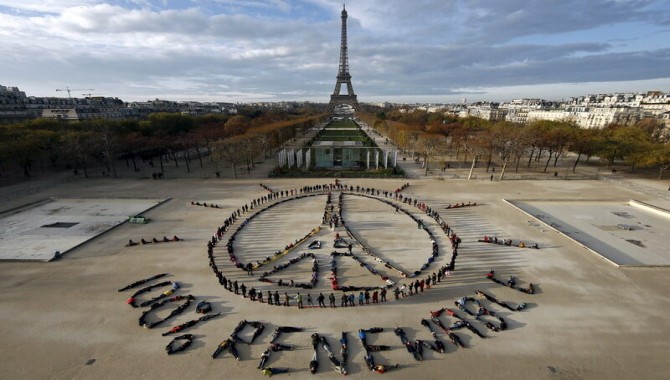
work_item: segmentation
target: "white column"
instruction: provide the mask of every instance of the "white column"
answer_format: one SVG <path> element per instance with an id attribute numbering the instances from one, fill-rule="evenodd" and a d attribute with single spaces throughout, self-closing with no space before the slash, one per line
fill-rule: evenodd
<path id="1" fill-rule="evenodd" d="M 367 150 L 367 170 L 371 169 L 370 168 L 370 150 Z"/>
<path id="2" fill-rule="evenodd" d="M 292 148 L 289 152 L 288 150 L 288 168 L 290 169 L 293 165 L 295 156 L 294 155 L 294 151 Z"/>
<path id="3" fill-rule="evenodd" d="M 376 168 L 378 171 L 379 167 L 379 150 L 376 150 L 375 153 L 375 162 Z"/>
<path id="4" fill-rule="evenodd" d="M 287 161 L 287 153 L 286 149 L 283 149 L 282 152 L 282 164 L 283 166 L 287 166 L 288 162 Z"/>
<path id="5" fill-rule="evenodd" d="M 394 152 L 393 167 L 397 167 L 397 160 L 398 152 L 397 150 L 395 151 Z"/>

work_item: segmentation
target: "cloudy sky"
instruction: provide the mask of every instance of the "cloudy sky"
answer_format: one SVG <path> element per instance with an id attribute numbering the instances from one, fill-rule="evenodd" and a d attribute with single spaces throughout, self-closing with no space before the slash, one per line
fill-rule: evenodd
<path id="1" fill-rule="evenodd" d="M 73 96 L 81 97 L 83 93 L 133 100 L 161 99 L 235 102 L 297 100 L 327 101 L 334 88 L 338 68 L 341 0 L 0 0 L 0 85 L 16 86 L 34 96 L 64 96 L 57 88 L 71 87 Z M 656 90 L 670 91 L 670 0 L 353 0 L 347 1 L 350 73 L 359 101 L 438 102 L 512 99 L 522 97 L 557 99 L 591 93 Z"/>

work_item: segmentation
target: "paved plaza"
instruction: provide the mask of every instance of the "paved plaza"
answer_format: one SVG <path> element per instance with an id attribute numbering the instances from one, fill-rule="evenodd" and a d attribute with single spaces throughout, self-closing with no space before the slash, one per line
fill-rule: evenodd
<path id="1" fill-rule="evenodd" d="M 368 344 L 391 346 L 389 351 L 372 353 L 379 364 L 399 364 L 399 368 L 384 375 L 391 378 L 498 378 L 571 379 L 664 378 L 670 369 L 667 359 L 670 337 L 667 267 L 661 266 L 667 258 L 662 242 L 669 223 L 627 204 L 633 199 L 668 210 L 668 201 L 646 192 L 601 181 L 516 181 L 502 182 L 430 179 L 412 180 L 402 194 L 432 207 L 462 240 L 454 270 L 447 278 L 423 292 L 381 304 L 341 308 L 338 295 L 337 308 L 298 309 L 291 298 L 292 307 L 268 306 L 223 289 L 208 264 L 206 243 L 229 215 L 250 201 L 270 194 L 257 180 L 180 179 L 160 181 L 95 179 L 68 182 L 26 195 L 7 197 L 3 220 L 19 214 L 38 229 L 47 224 L 76 221 L 63 218 L 46 218 L 44 199 L 62 200 L 74 196 L 109 209 L 114 201 L 102 204 L 99 199 L 114 199 L 138 206 L 151 221 L 145 225 L 124 223 L 70 250 L 59 260 L 48 262 L 0 262 L 0 332 L 4 340 L 0 370 L 6 378 L 148 378 L 215 378 L 234 373 L 240 379 L 262 378 L 257 364 L 276 326 L 301 326 L 305 331 L 282 335 L 278 342 L 295 346 L 291 351 L 272 352 L 268 365 L 292 370 L 282 378 L 314 378 L 308 369 L 312 353 L 310 334 L 325 335 L 337 356 L 341 332 L 349 332 L 349 378 L 376 376 L 367 370 L 357 330 L 380 326 L 385 331 L 368 335 Z M 266 204 L 242 214 L 214 250 L 218 267 L 228 279 L 267 291 L 331 294 L 331 254 L 334 237 L 338 233 L 350 240 L 343 229 L 321 225 L 327 194 L 289 200 L 265 211 Z M 419 218 L 436 238 L 440 253 L 424 274 L 448 264 L 452 253 L 448 237 L 427 214 L 412 205 L 348 194 L 342 198 L 342 217 L 361 243 L 351 249 L 364 263 L 345 257 L 336 258 L 340 286 L 382 286 L 386 283 L 361 264 L 374 268 L 401 287 L 411 280 L 389 269 L 361 250 L 364 245 L 380 258 L 410 273 L 424 265 L 430 255 L 430 237 L 411 217 Z M 160 335 L 174 326 L 198 318 L 193 306 L 158 327 L 147 329 L 137 326 L 142 310 L 124 304 L 131 292 L 118 292 L 117 288 L 159 273 L 182 286 L 175 294 L 193 295 L 197 301 L 206 300 L 222 315 L 184 331 L 195 335 L 194 343 L 183 353 L 167 356 L 164 349 L 173 337 Z M 309 281 L 313 266 L 312 260 L 302 261 L 268 277 L 273 283 L 258 281 L 262 272 L 283 261 L 255 269 L 254 277 L 235 267 L 226 254 L 225 244 L 244 219 L 259 213 L 240 229 L 234 241 L 235 253 L 244 262 L 260 261 L 320 226 L 320 230 L 281 258 L 286 261 L 302 252 L 313 252 L 319 266 L 318 281 L 312 291 L 276 285 L 277 280 Z M 455 330 L 467 348 L 456 348 L 439 328 L 435 334 L 447 347 L 446 354 L 425 350 L 423 361 L 415 361 L 392 330 L 401 326 L 411 340 L 435 340 L 419 320 L 444 307 L 457 311 L 486 337 L 482 339 L 465 329 Z M 633 258 L 640 258 L 631 248 L 652 252 L 658 263 L 641 266 L 614 266 L 554 228 L 566 224 L 601 240 Z M 474 297 L 477 289 L 511 305 L 526 304 L 526 310 L 512 311 L 485 300 L 480 303 L 506 320 L 506 331 L 492 332 L 481 322 L 458 310 L 454 302 L 463 297 Z M 238 344 L 239 362 L 226 351 L 215 360 L 210 356 L 241 320 L 264 322 L 266 329 L 252 345 Z M 260 180 L 275 192 L 333 182 L 313 179 Z M 342 179 L 343 184 L 393 191 L 407 181 Z M 526 294 L 490 281 L 485 276 L 492 269 L 503 282 L 513 275 L 521 288 L 535 283 L 537 294 Z M 478 242 L 484 235 L 538 243 L 540 250 Z M 325 352 L 320 351 L 318 377 L 337 378 L 343 376 L 332 370 Z M 126 247 L 127 241 L 176 236 L 183 241 Z M 166 317 L 173 306 L 148 313 L 151 320 Z M 310 250 L 304 246 L 315 239 L 323 242 L 322 248 Z M 439 318 L 448 327 L 457 321 L 446 313 Z M 127 218 L 129 211 L 118 203 L 116 214 Z M 144 301 L 161 293 L 162 289 L 140 296 Z M 451 208 L 447 205 L 470 202 L 472 206 Z M 191 202 L 214 204 L 219 208 L 196 206 Z M 631 231 L 616 228 L 617 224 L 632 225 Z M 40 216 L 26 216 L 43 206 Z M 523 203 L 525 212 L 508 203 Z M 382 200 L 397 203 L 399 211 Z"/>
<path id="2" fill-rule="evenodd" d="M 651 207 L 639 207 L 636 201 L 615 202 L 601 201 L 586 202 L 569 200 L 528 202 L 516 201 L 510 202 L 530 214 L 549 227 L 561 232 L 616 265 L 629 266 L 670 266 L 670 254 L 668 250 L 668 236 L 670 236 L 670 211 Z"/>
<path id="3" fill-rule="evenodd" d="M 157 205 L 161 201 L 144 199 L 46 199 L 10 211 L 0 216 L 0 260 L 36 261 L 51 261 L 57 253 L 62 256 L 72 249 L 128 220 L 129 216 L 137 215 L 148 209 Z"/>

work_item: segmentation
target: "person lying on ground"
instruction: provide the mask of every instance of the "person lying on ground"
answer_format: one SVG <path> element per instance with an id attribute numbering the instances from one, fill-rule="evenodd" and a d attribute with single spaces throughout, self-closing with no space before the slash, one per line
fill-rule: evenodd
<path id="1" fill-rule="evenodd" d="M 171 329 L 167 332 L 162 334 L 162 336 L 165 336 L 179 332 L 184 329 L 193 326 L 197 324 L 198 320 L 192 320 L 185 323 L 176 326 Z"/>
<path id="2" fill-rule="evenodd" d="M 499 330 L 498 328 L 493 325 L 494 324 L 488 321 L 484 321 L 478 318 L 478 321 L 479 319 L 481 323 L 482 321 L 486 327 L 491 330 L 495 332 L 498 332 Z"/>
<path id="3" fill-rule="evenodd" d="M 205 300 L 201 300 L 196 306 L 196 313 L 200 314 L 204 314 L 208 313 L 213 310 L 212 309 L 211 304 Z"/>
<path id="4" fill-rule="evenodd" d="M 257 368 L 260 369 L 264 369 L 266 363 L 269 358 L 270 354 L 270 349 L 268 348 L 262 353 L 259 364 Z"/>
<path id="5" fill-rule="evenodd" d="M 396 364 L 392 366 L 380 365 L 373 366 L 373 367 L 371 370 L 378 373 L 385 373 L 392 369 L 396 369 L 400 366 L 397 364 Z"/>
<path id="6" fill-rule="evenodd" d="M 288 345 L 275 343 L 269 346 L 269 349 L 276 352 L 278 351 L 287 350 L 292 350 L 293 348 L 293 346 L 292 345 Z"/>
<path id="7" fill-rule="evenodd" d="M 492 302 L 496 302 L 495 298 L 479 290 L 476 290 L 475 292 L 478 297 L 487 299 L 487 300 Z"/>
<path id="8" fill-rule="evenodd" d="M 264 326 L 261 322 L 253 321 L 252 322 L 248 322 L 249 325 L 255 328 L 254 332 L 248 344 L 252 344 L 255 339 L 264 331 Z"/>
<path id="9" fill-rule="evenodd" d="M 465 327 L 469 330 L 474 333 L 481 338 L 485 338 L 485 335 L 481 334 L 478 329 L 476 329 L 473 325 L 466 321 L 466 323 Z"/>
<path id="10" fill-rule="evenodd" d="M 165 336 L 181 331 L 198 323 L 207 321 L 208 320 L 218 316 L 222 314 L 219 312 L 215 314 L 213 314 L 205 315 L 195 320 L 192 320 L 182 324 L 174 327 L 167 332 L 162 334 L 162 336 Z"/>
<path id="11" fill-rule="evenodd" d="M 446 349 L 443 343 L 434 335 L 433 336 L 435 340 L 434 341 L 435 350 L 436 352 L 445 353 L 446 351 Z"/>
<path id="12" fill-rule="evenodd" d="M 424 347 L 436 352 L 439 352 L 436 346 L 430 342 L 423 340 L 416 340 L 416 344 L 419 346 Z"/>
<path id="13" fill-rule="evenodd" d="M 166 273 L 162 273 L 150 277 L 148 278 L 136 281 L 119 289 L 118 288 L 118 292 L 121 292 L 138 286 L 150 281 L 169 275 Z"/>
<path id="14" fill-rule="evenodd" d="M 411 343 L 414 345 L 414 346 L 417 353 L 422 357 L 423 355 L 423 348 L 426 347 L 422 342 L 424 341 L 420 340 L 416 340 Z"/>
<path id="15" fill-rule="evenodd" d="M 165 348 L 168 355 L 170 355 L 186 350 L 191 344 L 194 339 L 194 335 L 190 334 L 185 334 L 174 338 Z M 183 341 L 183 343 L 175 346 L 175 343 L 179 341 Z"/>
<path id="16" fill-rule="evenodd" d="M 535 288 L 533 284 L 531 283 L 529 283 L 528 288 L 518 288 L 519 291 L 529 294 L 534 294 L 535 292 Z"/>
<path id="17" fill-rule="evenodd" d="M 143 312 L 139 319 L 139 325 L 145 328 L 150 329 L 161 324 L 175 316 L 180 314 L 190 305 L 191 301 L 195 299 L 191 294 L 184 296 L 180 296 L 180 295 L 155 303 L 150 306 L 150 309 Z M 181 299 L 186 299 L 186 301 L 175 309 L 166 317 L 155 322 L 149 323 L 145 321 L 147 313 L 168 303 L 183 300 Z"/>
<path id="18" fill-rule="evenodd" d="M 343 366 L 346 366 L 348 359 L 348 340 L 347 333 L 343 331 L 341 335 L 340 343 L 341 345 L 340 353 L 342 357 Z"/>
<path id="19" fill-rule="evenodd" d="M 286 333 L 297 332 L 303 331 L 303 328 L 298 327 L 286 326 L 280 326 L 276 328 L 271 337 L 270 343 L 273 343 L 279 336 L 282 332 Z"/>
<path id="20" fill-rule="evenodd" d="M 318 370 L 318 360 L 316 347 L 315 347 L 312 358 L 309 365 L 311 374 L 315 374 Z"/>
<path id="21" fill-rule="evenodd" d="M 457 330 L 466 327 L 468 322 L 464 320 L 457 320 L 454 324 L 449 327 L 449 330 Z"/>
<path id="22" fill-rule="evenodd" d="M 432 332 L 432 326 L 430 324 L 428 320 L 422 318 L 420 324 L 421 322 L 421 325 L 427 328 Z M 431 313 L 432 315 L 432 312 Z"/>
<path id="23" fill-rule="evenodd" d="M 383 332 L 383 328 L 379 327 L 374 327 L 364 330 L 365 332 L 370 333 L 378 333 Z"/>
<path id="24" fill-rule="evenodd" d="M 440 316 L 446 309 L 447 308 L 442 308 L 436 311 L 430 311 L 430 313 L 431 317 L 435 318 Z M 423 325 L 423 322 L 422 323 Z"/>
<path id="25" fill-rule="evenodd" d="M 374 358 L 371 354 L 367 353 L 366 354 L 364 357 L 365 362 L 367 366 L 370 371 L 373 371 L 375 367 L 375 363 Z"/>
<path id="26" fill-rule="evenodd" d="M 365 346 L 366 351 L 373 352 L 386 351 L 390 349 L 390 346 L 386 345 L 371 345 L 369 344 Z"/>
<path id="27" fill-rule="evenodd" d="M 212 355 L 213 360 L 214 359 L 222 352 L 227 349 L 233 343 L 232 339 L 228 338 L 225 339 L 225 340 L 220 343 L 215 351 Z"/>
<path id="28" fill-rule="evenodd" d="M 315 350 L 317 349 L 318 345 L 321 341 L 320 337 L 318 333 L 313 333 L 311 336 L 311 342 L 314 349 Z"/>
<path id="29" fill-rule="evenodd" d="M 465 346 L 461 339 L 460 338 L 456 333 L 449 332 L 448 335 L 450 339 L 453 344 L 462 348 L 465 348 Z"/>
<path id="30" fill-rule="evenodd" d="M 229 351 L 234 358 L 239 361 L 240 359 L 239 353 L 236 347 L 236 345 L 235 341 L 233 341 L 229 344 L 228 349 Z"/>
<path id="31" fill-rule="evenodd" d="M 170 281 L 163 281 L 140 289 L 131 295 L 131 299 L 132 298 L 138 297 L 137 296 L 150 291 L 156 288 L 168 285 L 170 285 L 173 283 Z"/>
<path id="32" fill-rule="evenodd" d="M 262 370 L 261 373 L 262 374 L 270 377 L 276 374 L 286 373 L 290 372 L 288 368 L 279 368 L 267 367 Z"/>

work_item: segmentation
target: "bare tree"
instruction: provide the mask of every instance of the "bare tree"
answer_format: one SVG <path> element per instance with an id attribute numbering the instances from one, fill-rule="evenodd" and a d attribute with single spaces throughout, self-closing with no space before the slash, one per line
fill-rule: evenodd
<path id="1" fill-rule="evenodd" d="M 418 148 L 424 157 L 424 161 L 425 171 L 424 175 L 428 175 L 429 168 L 429 164 L 437 153 L 439 148 L 443 145 L 443 141 L 444 137 L 442 135 L 433 133 L 423 133 L 418 137 L 417 144 Z"/>
<path id="2" fill-rule="evenodd" d="M 242 162 L 244 162 L 243 157 L 241 150 L 241 146 L 239 140 L 233 139 L 228 139 L 213 143 L 214 147 L 214 151 L 219 154 L 222 159 L 230 163 L 233 169 L 234 178 L 237 179 L 237 165 Z"/>
<path id="3" fill-rule="evenodd" d="M 523 151 L 521 128 L 513 123 L 507 122 L 499 122 L 494 124 L 491 131 L 491 140 L 493 149 L 502 162 L 502 168 L 499 176 L 499 180 L 503 179 L 509 161 L 519 153 Z"/>

